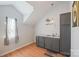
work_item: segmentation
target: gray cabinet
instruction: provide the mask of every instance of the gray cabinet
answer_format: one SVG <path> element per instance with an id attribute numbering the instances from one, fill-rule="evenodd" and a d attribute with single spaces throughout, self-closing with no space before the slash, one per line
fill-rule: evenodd
<path id="1" fill-rule="evenodd" d="M 45 48 L 51 50 L 52 50 L 52 44 L 53 42 L 52 38 L 46 37 L 45 42 Z"/>
<path id="2" fill-rule="evenodd" d="M 65 13 L 60 15 L 60 52 L 61 52 L 66 55 L 70 55 L 71 43 L 71 13 L 69 12 L 70 13 Z"/>
<path id="3" fill-rule="evenodd" d="M 53 38 L 52 41 L 52 50 L 58 52 L 59 52 L 59 38 Z"/>
<path id="4" fill-rule="evenodd" d="M 45 40 L 44 42 L 45 38 L 41 36 L 37 36 L 36 38 L 36 42 L 37 46 L 44 48 L 45 46 Z"/>
<path id="5" fill-rule="evenodd" d="M 48 49 L 49 50 L 59 52 L 59 38 L 53 38 L 47 37 L 37 36 L 36 41 L 37 42 L 37 46 Z"/>
<path id="6" fill-rule="evenodd" d="M 45 41 L 45 48 L 46 48 L 53 51 L 59 52 L 59 38 L 46 38 Z"/>
<path id="7" fill-rule="evenodd" d="M 60 22 L 61 26 L 63 24 L 70 24 L 71 20 L 70 21 L 71 16 L 69 11 L 68 13 L 64 13 L 60 15 Z"/>

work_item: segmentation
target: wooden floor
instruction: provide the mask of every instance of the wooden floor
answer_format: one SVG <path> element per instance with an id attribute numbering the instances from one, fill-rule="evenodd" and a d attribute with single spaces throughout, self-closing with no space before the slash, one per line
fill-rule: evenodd
<path id="1" fill-rule="evenodd" d="M 45 49 L 37 47 L 35 43 L 34 43 L 32 44 L 31 44 L 22 48 L 8 54 L 3 56 L 4 57 L 50 57 L 44 54 L 49 52 Z M 56 57 L 62 57 L 64 56 L 60 54 L 56 54 L 54 53 L 52 54 Z"/>

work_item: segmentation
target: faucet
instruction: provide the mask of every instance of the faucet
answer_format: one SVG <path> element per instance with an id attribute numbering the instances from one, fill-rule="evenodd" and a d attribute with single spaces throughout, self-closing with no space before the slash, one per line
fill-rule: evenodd
<path id="1" fill-rule="evenodd" d="M 51 35 L 54 37 L 56 37 L 57 33 L 55 33 Z"/>

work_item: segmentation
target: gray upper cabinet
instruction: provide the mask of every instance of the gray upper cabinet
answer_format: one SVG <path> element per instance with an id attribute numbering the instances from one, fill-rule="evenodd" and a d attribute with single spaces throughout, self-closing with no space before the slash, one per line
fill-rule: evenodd
<path id="1" fill-rule="evenodd" d="M 65 13 L 60 15 L 60 52 L 61 52 L 66 55 L 70 55 L 71 43 L 71 13 L 69 12 L 70 13 Z"/>
<path id="2" fill-rule="evenodd" d="M 71 16 L 69 11 L 68 13 L 64 13 L 60 15 L 60 25 L 65 24 L 72 24 L 70 22 L 72 21 L 70 20 L 69 20 Z"/>

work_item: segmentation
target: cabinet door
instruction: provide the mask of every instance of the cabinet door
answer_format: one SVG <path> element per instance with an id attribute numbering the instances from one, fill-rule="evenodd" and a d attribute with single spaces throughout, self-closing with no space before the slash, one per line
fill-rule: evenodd
<path id="1" fill-rule="evenodd" d="M 71 22 L 71 13 L 64 13 L 66 14 L 61 14 L 60 17 L 60 38 L 61 36 L 60 43 L 60 52 L 61 52 L 66 55 L 70 55 L 71 44 L 70 46 L 71 42 L 70 43 L 71 38 L 71 24 L 70 26 Z"/>
<path id="2" fill-rule="evenodd" d="M 52 41 L 52 50 L 58 52 L 59 52 L 59 38 L 53 38 Z"/>
<path id="3" fill-rule="evenodd" d="M 44 37 L 40 36 L 38 36 L 36 40 L 38 46 L 44 48 L 44 43 L 45 45 L 44 41 Z"/>
<path id="4" fill-rule="evenodd" d="M 39 46 L 39 38 L 40 37 L 36 36 L 36 45 Z"/>
<path id="5" fill-rule="evenodd" d="M 70 12 L 68 13 L 61 14 L 60 18 L 60 22 L 62 23 L 59 24 L 70 24 L 70 20 L 71 14 L 70 16 L 71 13 Z"/>
<path id="6" fill-rule="evenodd" d="M 45 48 L 50 49 L 48 50 L 59 52 L 59 38 L 46 38 L 45 41 Z"/>
<path id="7" fill-rule="evenodd" d="M 71 45 L 70 40 L 71 39 L 70 36 L 71 38 L 70 33 L 70 27 L 66 25 L 62 26 L 62 28 L 63 28 L 61 32 L 61 33 L 60 46 L 60 51 L 67 55 L 70 55 L 70 48 L 71 50 L 70 45 Z"/>
<path id="8" fill-rule="evenodd" d="M 52 50 L 52 46 L 51 48 L 52 44 L 52 39 L 47 37 L 46 39 L 45 37 L 45 48 L 51 50 Z"/>

